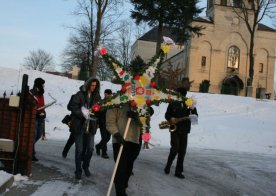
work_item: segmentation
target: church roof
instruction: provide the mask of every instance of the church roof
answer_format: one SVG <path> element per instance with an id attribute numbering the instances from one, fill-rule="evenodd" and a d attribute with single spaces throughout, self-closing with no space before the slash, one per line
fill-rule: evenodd
<path id="1" fill-rule="evenodd" d="M 157 42 L 158 32 L 158 27 L 156 27 L 158 26 L 154 27 L 138 39 L 139 40 L 148 41 Z M 168 27 L 163 27 L 163 36 L 169 37 L 173 40 L 177 40 L 176 39 L 175 35 L 173 35 Z"/>
<path id="2" fill-rule="evenodd" d="M 200 22 L 211 23 L 213 23 L 213 21 L 211 20 L 212 19 L 206 16 L 200 16 L 196 18 L 192 21 Z"/>
<path id="3" fill-rule="evenodd" d="M 157 26 L 155 27 L 154 27 L 138 39 L 139 40 L 155 42 L 157 42 L 158 28 Z M 176 40 L 176 36 L 173 34 L 171 32 L 169 28 L 170 27 L 163 27 L 163 36 L 169 37 L 174 40 Z M 261 23 L 259 23 L 258 28 L 258 30 L 265 31 L 269 31 L 276 32 L 276 30 Z M 213 23 L 213 22 L 210 18 L 206 17 L 198 17 L 194 19 L 194 21 L 208 23 Z"/>
<path id="4" fill-rule="evenodd" d="M 261 23 L 259 23 L 258 26 L 258 30 L 269 31 L 276 32 L 276 30 Z"/>

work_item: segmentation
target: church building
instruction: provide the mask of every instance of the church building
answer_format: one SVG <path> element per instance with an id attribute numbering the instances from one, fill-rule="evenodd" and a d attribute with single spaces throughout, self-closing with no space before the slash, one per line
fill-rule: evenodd
<path id="1" fill-rule="evenodd" d="M 206 27 L 202 31 L 203 35 L 199 37 L 194 36 L 182 46 L 178 45 L 173 46 L 164 63 L 161 70 L 174 73 L 167 75 L 168 83 L 173 79 L 178 81 L 172 85 L 179 86 L 183 77 L 189 77 L 193 82 L 190 91 L 198 92 L 200 85 L 204 80 L 209 82 L 209 87 L 208 92 L 213 93 L 220 93 L 244 96 L 248 95 L 247 81 L 249 77 L 249 57 L 250 35 L 248 30 L 244 21 L 238 17 L 233 8 L 237 9 L 240 5 L 240 1 L 230 0 L 208 0 L 207 7 L 206 16 L 197 18 L 193 21 L 193 25 L 202 26 Z M 265 98 L 265 93 L 268 97 L 269 94 L 274 95 L 274 75 L 276 42 L 276 30 L 260 23 L 255 33 L 254 57 L 254 75 L 252 87 L 250 87 L 250 96 L 260 98 Z M 132 48 L 132 56 L 140 55 L 146 62 L 154 55 L 155 51 L 157 32 L 154 28 L 136 41 Z M 251 21 L 254 15 L 249 15 Z M 168 31 L 164 36 L 170 36 Z"/>

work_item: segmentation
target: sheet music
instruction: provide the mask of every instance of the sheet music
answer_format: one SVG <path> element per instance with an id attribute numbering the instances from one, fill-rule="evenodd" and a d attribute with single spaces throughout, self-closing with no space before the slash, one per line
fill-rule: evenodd
<path id="1" fill-rule="evenodd" d="M 198 116 L 194 114 L 190 114 L 192 115 L 189 115 L 190 120 L 192 125 L 197 125 L 198 123 Z"/>

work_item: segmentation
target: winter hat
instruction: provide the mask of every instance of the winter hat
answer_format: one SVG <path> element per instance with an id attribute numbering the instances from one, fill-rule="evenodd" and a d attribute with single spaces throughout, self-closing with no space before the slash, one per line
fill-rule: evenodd
<path id="1" fill-rule="evenodd" d="M 37 87 L 42 87 L 45 82 L 46 81 L 41 78 L 36 78 L 34 82 L 34 86 Z"/>
<path id="2" fill-rule="evenodd" d="M 187 90 L 185 88 L 181 87 L 177 88 L 176 91 L 180 93 L 182 96 L 186 96 L 187 92 Z"/>
<path id="3" fill-rule="evenodd" d="M 110 89 L 105 89 L 104 93 L 107 93 L 105 94 L 111 95 L 112 94 L 112 90 Z"/>
<path id="4" fill-rule="evenodd" d="M 44 93 L 44 89 L 43 85 L 45 82 L 46 81 L 41 78 L 36 78 L 34 82 L 34 89 L 38 89 L 36 90 L 38 95 L 43 95 Z"/>

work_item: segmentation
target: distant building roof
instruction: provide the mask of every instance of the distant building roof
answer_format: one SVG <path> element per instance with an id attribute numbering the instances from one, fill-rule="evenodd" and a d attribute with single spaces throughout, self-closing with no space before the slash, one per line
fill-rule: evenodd
<path id="1" fill-rule="evenodd" d="M 72 78 L 72 74 L 67 72 L 61 73 L 61 72 L 47 71 L 46 72 L 46 73 L 54 75 L 63 76 L 68 78 Z"/>
<path id="2" fill-rule="evenodd" d="M 138 39 L 139 40 L 155 42 L 157 42 L 158 31 L 158 27 L 156 26 L 151 29 Z M 163 36 L 169 37 L 173 40 L 177 40 L 176 36 L 171 32 L 169 27 L 163 27 Z M 210 23 L 214 23 L 213 22 L 210 18 L 206 17 L 198 17 L 193 20 L 195 21 Z"/>

